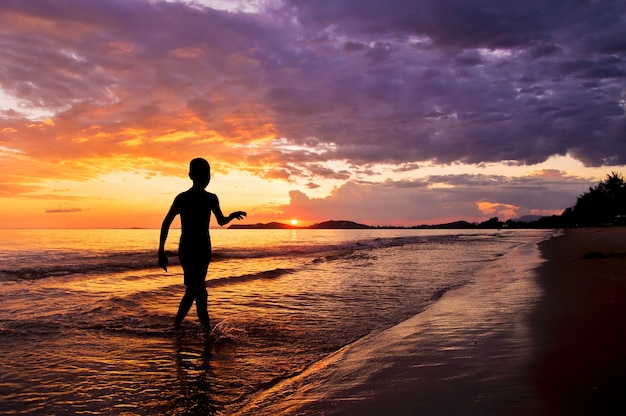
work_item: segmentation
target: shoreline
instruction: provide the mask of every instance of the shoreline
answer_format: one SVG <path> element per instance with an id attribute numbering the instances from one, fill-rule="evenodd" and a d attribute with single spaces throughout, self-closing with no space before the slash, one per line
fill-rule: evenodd
<path id="1" fill-rule="evenodd" d="M 297 376 L 283 381 L 258 395 L 236 414 L 281 415 L 381 415 L 437 414 L 456 415 L 515 414 L 537 414 L 538 408 L 534 392 L 527 380 L 527 367 L 535 350 L 529 335 L 528 318 L 541 294 L 534 270 L 542 261 L 535 243 L 520 245 L 495 261 L 485 264 L 478 279 L 464 286 L 450 290 L 424 311 L 388 329 L 371 333 L 316 363 Z"/>
<path id="2" fill-rule="evenodd" d="M 574 229 L 530 247 L 518 247 L 501 260 L 486 268 L 490 278 L 448 292 L 427 310 L 389 329 L 371 334 L 345 347 L 291 379 L 284 380 L 261 394 L 235 414 L 336 415 L 354 414 L 371 415 L 445 414 L 450 415 L 558 415 L 621 414 L 626 408 L 626 300 L 626 253 L 626 228 Z"/>
<path id="3" fill-rule="evenodd" d="M 542 242 L 539 246 L 542 254 L 546 261 L 538 268 L 539 280 L 544 293 L 531 318 L 535 341 L 539 347 L 531 365 L 531 381 L 542 403 L 542 414 L 555 415 L 624 414 L 626 410 L 626 227 L 621 227 L 570 229 L 564 235 Z"/>

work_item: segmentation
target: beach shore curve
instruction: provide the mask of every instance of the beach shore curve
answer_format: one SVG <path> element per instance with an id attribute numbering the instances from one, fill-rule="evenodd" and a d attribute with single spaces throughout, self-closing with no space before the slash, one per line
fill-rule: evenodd
<path id="1" fill-rule="evenodd" d="M 567 230 L 563 235 L 542 242 L 536 247 L 519 247 L 483 272 L 492 277 L 449 292 L 427 310 L 391 328 L 371 334 L 347 346 L 294 377 L 279 383 L 261 394 L 242 410 L 243 414 L 343 415 L 410 415 L 414 414 L 479 415 L 491 414 L 528 415 L 616 414 L 616 410 L 625 410 L 626 346 L 626 227 Z"/>

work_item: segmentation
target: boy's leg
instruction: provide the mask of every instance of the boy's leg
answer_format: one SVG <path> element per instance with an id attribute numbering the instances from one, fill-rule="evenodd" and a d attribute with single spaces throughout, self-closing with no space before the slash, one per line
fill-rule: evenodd
<path id="1" fill-rule="evenodd" d="M 201 261 L 199 262 L 180 263 L 183 267 L 185 283 L 187 286 L 187 290 L 185 296 L 181 302 L 181 308 L 182 310 L 184 298 L 191 297 L 185 304 L 186 308 L 180 322 L 189 310 L 195 298 L 197 312 L 200 322 L 205 329 L 209 329 L 209 322 L 207 302 L 208 295 L 206 288 L 205 280 L 208 270 L 208 262 Z M 179 309 L 179 314 L 182 312 Z"/>
<path id="2" fill-rule="evenodd" d="M 181 324 L 187 314 L 193 303 L 195 296 L 195 292 L 192 287 L 187 286 L 184 296 L 181 300 L 177 314 L 175 320 L 174 326 L 177 327 Z"/>
<path id="3" fill-rule="evenodd" d="M 208 294 L 205 285 L 203 281 L 202 284 L 197 286 L 195 292 L 196 309 L 199 320 L 203 327 L 208 330 L 210 327 L 209 322 L 208 307 L 207 303 L 208 299 Z"/>

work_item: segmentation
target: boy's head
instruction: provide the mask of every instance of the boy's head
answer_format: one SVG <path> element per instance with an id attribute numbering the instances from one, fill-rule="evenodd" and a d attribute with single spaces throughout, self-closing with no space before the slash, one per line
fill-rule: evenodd
<path id="1" fill-rule="evenodd" d="M 194 158 L 190 163 L 189 171 L 189 175 L 190 179 L 194 182 L 194 185 L 199 185 L 205 187 L 207 186 L 210 180 L 210 165 L 205 159 L 201 158 Z"/>

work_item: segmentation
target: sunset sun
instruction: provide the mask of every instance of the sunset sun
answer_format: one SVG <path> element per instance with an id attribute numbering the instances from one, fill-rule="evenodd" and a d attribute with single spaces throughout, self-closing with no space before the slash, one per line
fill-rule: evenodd
<path id="1" fill-rule="evenodd" d="M 296 226 L 298 224 L 298 220 L 296 219 L 292 219 L 290 222 L 292 226 Z"/>

